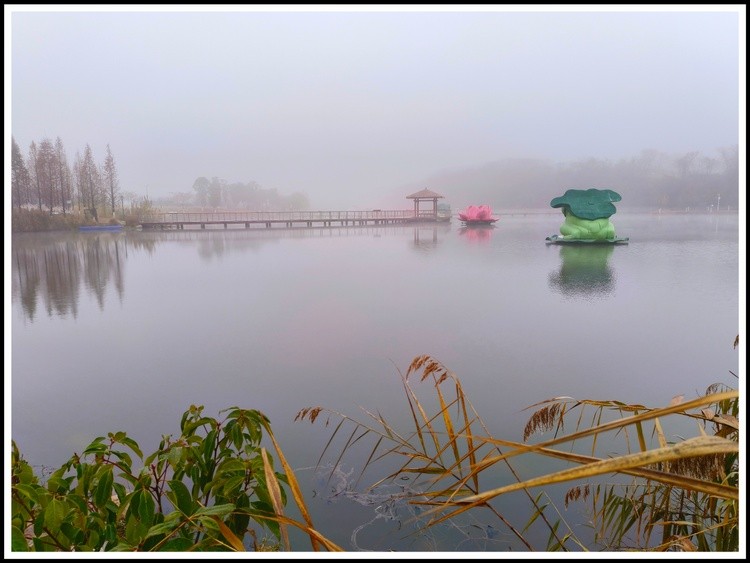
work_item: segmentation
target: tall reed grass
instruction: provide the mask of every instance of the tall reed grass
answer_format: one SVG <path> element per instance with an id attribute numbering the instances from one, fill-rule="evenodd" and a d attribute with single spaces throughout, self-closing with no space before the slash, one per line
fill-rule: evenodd
<path id="1" fill-rule="evenodd" d="M 456 520 L 468 512 L 480 510 L 515 539 L 506 548 L 533 551 L 621 551 L 678 552 L 699 551 L 730 552 L 739 550 L 739 392 L 725 385 L 712 383 L 703 395 L 687 401 L 677 398 L 665 406 L 648 406 L 617 401 L 555 397 L 527 407 L 532 411 L 520 442 L 493 436 L 466 396 L 459 378 L 434 358 L 424 355 L 416 357 L 401 378 L 412 425 L 407 431 L 396 428 L 379 413 L 365 412 L 365 422 L 320 406 L 301 409 L 295 419 L 314 423 L 322 419 L 333 430 L 318 464 L 329 454 L 334 459 L 331 474 L 363 443 L 369 444 L 356 461 L 360 477 L 384 460 L 399 460 L 391 471 L 365 489 L 371 491 L 386 483 L 417 477 L 419 483 L 400 495 L 410 504 L 422 508 L 414 513 L 422 531 Z M 541 456 L 565 467 L 539 476 L 523 477 L 514 466 L 534 466 L 534 462 L 522 463 L 529 456 Z M 523 516 L 505 513 L 498 499 L 515 491 L 524 496 L 528 508 Z M 582 511 L 590 520 L 590 535 L 583 535 L 565 514 L 576 503 L 583 503 Z M 693 431 L 691 436 L 672 441 L 664 428 L 673 425 L 683 428 L 688 420 Z M 485 487 L 482 483 L 493 480 L 501 467 L 512 480 L 500 486 Z M 568 487 L 559 507 L 546 491 L 561 485 Z M 540 544 L 530 532 L 532 525 L 546 528 L 546 541 Z M 553 436 L 533 441 L 545 433 Z"/>

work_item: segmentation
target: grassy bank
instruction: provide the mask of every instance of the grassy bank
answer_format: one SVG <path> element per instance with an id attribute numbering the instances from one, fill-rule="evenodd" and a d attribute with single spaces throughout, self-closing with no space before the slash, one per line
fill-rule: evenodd
<path id="1" fill-rule="evenodd" d="M 11 228 L 12 233 L 23 232 L 33 232 L 66 231 L 77 230 L 79 226 L 96 225 L 120 224 L 131 227 L 137 226 L 140 222 L 140 210 L 135 210 L 114 213 L 98 212 L 98 220 L 94 220 L 91 216 L 81 211 L 75 210 L 65 213 L 55 213 L 51 214 L 47 211 L 41 211 L 37 209 L 12 209 Z"/>

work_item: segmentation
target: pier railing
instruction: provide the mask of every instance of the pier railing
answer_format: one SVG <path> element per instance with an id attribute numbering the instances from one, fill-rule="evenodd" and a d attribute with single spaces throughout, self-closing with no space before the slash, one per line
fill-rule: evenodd
<path id="1" fill-rule="evenodd" d="M 204 229 L 208 225 L 223 225 L 225 229 L 230 225 L 242 225 L 246 228 L 261 226 L 269 228 L 275 225 L 287 227 L 300 226 L 340 226 L 374 224 L 389 224 L 422 221 L 436 220 L 436 215 L 423 213 L 415 214 L 414 210 L 383 210 L 376 209 L 364 211 L 257 211 L 183 212 L 152 212 L 140 222 L 144 228 L 175 228 L 182 229 L 186 226 L 197 225 Z"/>
<path id="2" fill-rule="evenodd" d="M 159 212 L 149 214 L 148 221 L 157 223 L 161 222 L 168 223 L 180 222 L 201 223 L 250 222 L 326 221 L 386 219 L 406 219 L 414 217 L 414 210 L 381 210 L 353 211 L 268 211 L 224 212 Z"/>

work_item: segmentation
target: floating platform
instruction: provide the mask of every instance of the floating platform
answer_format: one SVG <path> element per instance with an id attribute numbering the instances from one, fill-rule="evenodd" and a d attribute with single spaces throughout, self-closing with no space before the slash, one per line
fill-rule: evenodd
<path id="1" fill-rule="evenodd" d="M 595 239 L 566 239 L 558 235 L 552 235 L 546 238 L 547 244 L 580 244 L 587 245 L 585 244 L 605 245 L 628 244 L 630 238 L 626 237 L 622 238 L 618 237 L 611 239 L 593 240 Z"/>
<path id="2" fill-rule="evenodd" d="M 480 226 L 491 226 L 499 220 L 495 217 L 494 219 L 482 220 L 462 220 L 462 224 L 467 227 Z"/>

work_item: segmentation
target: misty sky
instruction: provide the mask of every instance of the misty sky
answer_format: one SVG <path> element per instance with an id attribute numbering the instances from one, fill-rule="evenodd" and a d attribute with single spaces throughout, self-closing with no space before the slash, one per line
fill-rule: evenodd
<path id="1" fill-rule="evenodd" d="M 565 161 L 588 157 L 620 159 L 650 148 L 672 153 L 699 151 L 709 156 L 744 139 L 744 20 L 744 6 L 694 7 L 661 6 L 662 12 L 635 11 L 645 7 L 602 7 L 602 11 L 533 11 L 541 8 L 521 5 L 522 12 L 495 11 L 499 6 L 474 6 L 485 11 L 438 12 L 443 6 L 404 12 L 395 7 L 373 5 L 374 11 L 342 6 L 296 11 L 284 6 L 267 6 L 276 11 L 206 11 L 208 7 L 185 6 L 181 12 L 162 5 L 161 12 L 134 11 L 134 6 L 92 8 L 15 6 L 6 6 L 6 179 L 12 134 L 26 157 L 30 142 L 61 137 L 71 163 L 88 142 L 100 164 L 108 143 L 115 157 L 122 190 L 155 197 L 191 190 L 197 176 L 217 177 L 233 182 L 255 182 L 286 195 L 299 191 L 308 195 L 312 209 L 406 208 L 411 205 L 399 189 L 444 170 L 476 166 L 507 157 L 532 157 Z"/>

